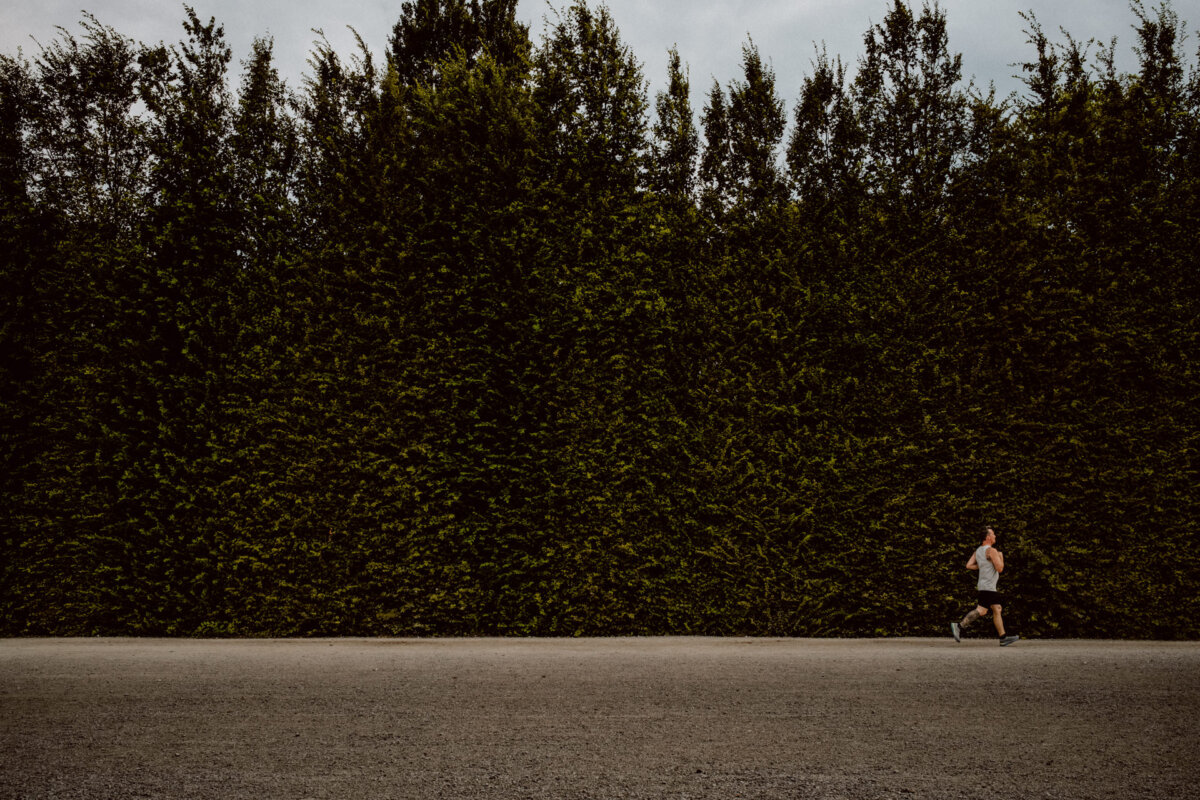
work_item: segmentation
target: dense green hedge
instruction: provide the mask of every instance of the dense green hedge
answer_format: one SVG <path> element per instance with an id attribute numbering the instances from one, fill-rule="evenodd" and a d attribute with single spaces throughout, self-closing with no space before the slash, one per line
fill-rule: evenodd
<path id="1" fill-rule="evenodd" d="M 742 77 L 711 88 L 697 114 L 679 55 L 652 110 L 638 66 L 606 10 L 571 4 L 535 45 L 515 18 L 515 0 L 405 2 L 383 66 L 317 46 L 306 83 L 292 96 L 273 70 L 270 42 L 257 42 L 233 91 L 222 29 L 189 11 L 179 46 L 143 47 L 90 17 L 27 61 L 0 58 L 0 264 L 3 268 L 0 633 L 214 635 L 738 634 L 843 636 L 937 634 L 973 600 L 972 575 L 962 569 L 981 523 L 995 524 L 1006 556 L 1009 624 L 1031 635 L 1196 638 L 1200 623 L 1178 611 L 1200 579 L 1194 552 L 1200 434 L 1200 71 L 1180 50 L 1182 25 L 1170 8 L 1133 6 L 1139 71 L 1118 75 L 1108 51 L 1050 42 L 1030 15 L 1026 92 L 1001 100 L 963 85 L 941 10 L 892 3 L 853 70 L 821 56 L 790 113 L 754 46 L 744 49 Z"/>

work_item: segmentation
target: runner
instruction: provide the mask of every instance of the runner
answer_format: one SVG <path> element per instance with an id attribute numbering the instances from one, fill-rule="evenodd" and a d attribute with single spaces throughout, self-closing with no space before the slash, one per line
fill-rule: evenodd
<path id="1" fill-rule="evenodd" d="M 950 622 L 952 634 L 956 642 L 961 641 L 961 632 L 976 620 L 991 612 L 1001 647 L 1011 645 L 1019 639 L 1019 635 L 1006 635 L 1002 614 L 1003 598 L 998 589 L 998 578 L 1004 567 L 1003 554 L 995 547 L 996 535 L 993 528 L 989 526 L 983 529 L 982 543 L 972 554 L 966 565 L 966 569 L 979 571 L 977 586 L 978 592 L 977 607 L 966 614 L 960 623 Z"/>

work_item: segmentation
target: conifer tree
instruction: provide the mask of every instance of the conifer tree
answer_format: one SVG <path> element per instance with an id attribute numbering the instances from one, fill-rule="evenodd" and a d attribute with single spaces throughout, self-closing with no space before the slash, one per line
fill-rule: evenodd
<path id="1" fill-rule="evenodd" d="M 648 259 L 646 205 L 642 196 L 647 146 L 645 86 L 638 66 L 606 9 L 594 10 L 577 1 L 552 25 L 533 61 L 542 181 L 540 202 L 547 209 L 533 282 L 538 353 L 525 383 L 537 398 L 538 496 L 534 509 L 538 531 L 569 530 L 572 535 L 560 542 L 537 540 L 532 561 L 539 566 L 532 592 L 540 599 L 535 630 L 546 632 L 586 632 L 598 623 L 629 633 L 665 612 L 663 598 L 654 596 L 635 565 L 656 562 L 668 546 L 665 509 L 672 488 L 663 479 L 669 469 L 673 415 L 665 385 L 666 354 L 659 345 L 669 312 L 659 290 L 657 266 Z"/>
<path id="2" fill-rule="evenodd" d="M 725 209 L 732 199 L 734 181 L 731 164 L 731 137 L 727 97 L 719 82 L 715 80 L 701 115 L 704 142 L 699 167 L 699 178 L 701 185 L 701 206 L 709 218 L 718 221 L 723 217 Z"/>
<path id="3" fill-rule="evenodd" d="M 775 76 L 769 66 L 765 65 L 756 46 L 751 42 L 743 46 L 743 79 L 732 83 L 729 88 L 729 124 L 730 168 L 735 186 L 737 204 L 757 210 L 769 208 L 782 202 L 784 186 L 778 165 L 778 152 L 786 122 L 782 102 L 775 90 Z"/>
<path id="4" fill-rule="evenodd" d="M 651 187 L 661 196 L 676 202 L 691 202 L 695 192 L 696 174 L 696 160 L 699 150 L 699 139 L 690 102 L 688 78 L 683 69 L 678 51 L 673 47 L 669 52 L 668 73 L 668 88 L 666 92 L 660 92 L 656 100 L 656 119 L 653 130 L 654 142 L 652 149 Z"/>
<path id="5" fill-rule="evenodd" d="M 26 537 L 40 535 L 30 530 L 36 515 L 36 504 L 31 502 L 44 478 L 38 471 L 44 440 L 38 435 L 47 411 L 40 400 L 47 395 L 46 360 L 67 343 L 46 340 L 45 308 L 37 273 L 48 264 L 46 243 L 43 238 L 50 221 L 40 215 L 29 190 L 35 167 L 29 145 L 39 90 L 26 61 L 5 55 L 0 57 L 0 320 L 0 381 L 6 388 L 0 401 L 0 496 L 5 497 L 9 509 L 0 525 L 0 607 L 11 609 L 21 605 L 21 593 L 28 589 L 31 546 Z M 12 614 L 5 614 L 4 633 L 19 632 L 22 627 Z"/>
<path id="6" fill-rule="evenodd" d="M 206 24 L 188 7 L 184 39 L 176 49 L 154 48 L 143 53 L 141 97 L 151 115 L 147 137 L 153 158 L 144 238 L 145 256 L 136 262 L 132 302 L 136 314 L 138 346 L 122 378 L 120 406 L 134 450 L 125 497 L 131 508 L 131 522 L 144 542 L 134 562 L 148 596 L 140 603 L 160 609 L 153 624 L 158 632 L 191 632 L 209 614 L 221 590 L 212 525 L 213 487 L 220 479 L 213 455 L 223 438 L 222 411 L 228 384 L 229 357 L 237 337 L 233 306 L 239 280 L 238 223 L 229 138 L 232 105 L 225 79 L 231 54 L 222 29 L 212 18 Z"/>
<path id="7" fill-rule="evenodd" d="M 508 66 L 486 53 L 469 60 L 462 51 L 441 63 L 442 77 L 436 86 L 418 87 L 410 96 L 412 191 L 422 199 L 410 222 L 411 241 L 404 260 L 410 297 L 403 310 L 412 349 L 403 373 L 411 399 L 403 407 L 408 471 L 418 482 L 422 503 L 403 528 L 409 553 L 437 554 L 432 562 L 401 554 L 393 566 L 408 585 L 388 586 L 385 613 L 400 614 L 414 608 L 459 632 L 493 630 L 511 623 L 524 598 L 524 553 L 531 527 L 525 506 L 533 485 L 531 398 L 522 393 L 521 377 L 528 367 L 532 309 L 529 296 L 531 177 L 534 171 L 534 109 L 523 66 Z"/>
<path id="8" fill-rule="evenodd" d="M 693 385 L 697 388 L 693 485 L 705 502 L 696 510 L 696 604 L 706 629 L 728 633 L 746 630 L 745 607 L 768 608 L 769 630 L 790 631 L 798 605 L 795 593 L 805 578 L 793 567 L 782 571 L 781 564 L 792 564 L 804 478 L 794 455 L 808 435 L 798 423 L 805 413 L 804 388 L 809 367 L 799 334 L 810 311 L 802 292 L 808 281 L 803 239 L 796 226 L 798 221 L 785 204 L 785 182 L 778 164 L 785 120 L 774 77 L 752 42 L 743 47 L 742 78 L 730 83 L 727 92 L 714 84 L 704 115 L 706 146 L 702 167 L 709 218 L 717 225 L 705 254 L 702 293 L 705 325 Z M 737 581 L 738 574 L 755 574 L 752 581 Z"/>
<path id="9" fill-rule="evenodd" d="M 788 144 L 787 159 L 790 180 L 805 214 L 815 216 L 814 227 L 831 226 L 843 235 L 856 218 L 856 211 L 861 202 L 862 182 L 862 141 L 855 108 L 847 90 L 845 69 L 839 58 L 832 63 L 824 52 L 817 56 L 813 74 L 803 79 L 800 98 L 794 112 L 794 127 Z"/>
<path id="10" fill-rule="evenodd" d="M 273 63 L 273 41 L 264 39 L 255 39 L 249 59 L 243 63 L 245 71 L 234 114 L 230 139 L 241 218 L 239 227 L 245 240 L 241 253 L 244 265 L 251 271 L 263 272 L 290 258 L 289 247 L 294 240 L 292 197 L 295 187 L 299 143 L 295 120 L 290 116 L 288 92 Z"/>
<path id="11" fill-rule="evenodd" d="M 516 20 L 517 0 L 406 0 L 402 5 L 400 18 L 394 26 L 390 39 L 389 61 L 394 68 L 399 85 L 436 84 L 440 79 L 440 64 L 444 61 L 453 61 L 460 52 L 470 66 L 485 51 L 502 67 L 515 67 L 529 55 L 528 28 Z"/>
<path id="12" fill-rule="evenodd" d="M 82 633 L 113 626 L 132 595 L 118 486 L 124 471 L 122 426 L 117 408 L 121 389 L 118 376 L 130 353 L 129 267 L 135 257 L 144 202 L 146 150 L 140 140 L 140 127 L 133 114 L 139 73 L 135 43 L 85 15 L 79 40 L 66 32 L 41 51 L 36 66 L 37 95 L 25 110 L 31 123 L 27 143 L 38 190 L 34 197 L 48 246 L 41 253 L 27 300 L 43 321 L 36 362 L 42 410 L 31 430 L 39 440 L 38 477 L 27 494 L 35 515 L 23 521 L 27 571 L 22 597 L 41 597 L 42 612 L 25 617 L 28 631 L 50 627 Z"/>
<path id="13" fill-rule="evenodd" d="M 214 497 L 211 519 L 214 553 L 221 591 L 214 597 L 200 631 L 207 634 L 249 633 L 263 629 L 256 627 L 257 597 L 265 588 L 256 580 L 270 563 L 264 530 L 269 524 L 262 512 L 265 505 L 278 514 L 276 487 L 288 468 L 279 425 L 295 392 L 294 351 L 304 331 L 297 318 L 299 252 L 297 214 L 294 198 L 299 146 L 295 120 L 291 116 L 286 88 L 273 63 L 272 42 L 257 38 L 246 61 L 236 104 L 232 108 L 228 143 L 232 170 L 231 199 L 236 226 L 236 269 L 231 277 L 231 313 L 234 334 L 225 357 L 226 386 L 222 394 L 219 425 L 222 434 L 212 453 L 218 468 L 209 479 Z"/>
<path id="14" fill-rule="evenodd" d="M 429 83 L 434 77 L 440 62 L 452 56 L 455 48 L 460 48 L 474 56 L 478 46 L 471 6 L 467 0 L 407 0 L 401 6 L 401 17 L 394 26 L 390 42 L 390 59 L 402 84 Z"/>
<path id="15" fill-rule="evenodd" d="M 582 1 L 571 4 L 548 32 L 534 59 L 535 97 L 540 110 L 542 129 L 542 148 L 551 177 L 569 192 L 577 190 L 592 199 L 626 197 L 638 187 L 645 164 L 646 112 L 645 86 L 640 69 L 630 49 L 623 43 L 608 9 L 602 6 L 595 11 Z"/>
<path id="16" fill-rule="evenodd" d="M 919 16 L 902 0 L 896 0 L 881 24 L 874 25 L 864 37 L 865 52 L 854 82 L 854 100 L 862 129 L 868 181 L 883 214 L 894 219 L 893 237 L 901 230 L 917 230 L 935 220 L 944 210 L 945 191 L 963 147 L 965 99 L 957 86 L 961 78 L 961 56 L 949 50 L 945 12 L 936 6 L 924 6 Z"/>
<path id="17" fill-rule="evenodd" d="M 398 322 L 376 308 L 379 268 L 365 259 L 370 243 L 392 234 L 382 225 L 397 198 L 380 191 L 374 181 L 382 176 L 373 139 L 381 104 L 374 65 L 364 47 L 346 64 L 323 39 L 317 41 L 296 111 L 297 145 L 294 177 L 296 238 L 292 248 L 265 268 L 274 273 L 270 289 L 279 293 L 277 317 L 269 311 L 253 321 L 285 339 L 277 346 L 269 340 L 256 343 L 274 384 L 263 396 L 245 398 L 252 434 L 234 451 L 249 464 L 262 494 L 247 509 L 244 531 L 230 546 L 254 568 L 233 571 L 236 589 L 248 606 L 240 618 L 258 629 L 299 635 L 320 629 L 337 632 L 364 625 L 360 573 L 367 560 L 362 545 L 363 532 L 376 522 L 379 506 L 388 502 L 383 470 L 372 470 L 378 457 L 374 402 L 394 389 L 393 377 L 380 375 L 372 365 L 388 362 L 389 352 L 373 353 L 371 348 L 392 339 L 387 329 Z M 270 123 L 269 105 L 245 108 L 243 115 L 274 127 L 277 142 L 289 140 L 288 124 Z M 253 88 L 257 69 L 252 61 L 246 89 Z M 237 492 L 240 480 L 233 475 L 225 491 Z"/>
<path id="18" fill-rule="evenodd" d="M 771 69 L 764 64 L 756 46 L 751 42 L 743 46 L 743 78 L 732 82 L 726 92 L 715 82 L 701 116 L 706 140 L 700 167 L 700 178 L 705 187 L 703 197 L 706 207 L 719 218 L 723 209 L 735 209 L 740 214 L 755 215 L 778 205 L 784 198 L 784 181 L 778 165 L 778 151 L 786 122 L 782 103 L 775 91 L 775 78 Z"/>
<path id="19" fill-rule="evenodd" d="M 703 275 L 701 249 L 703 222 L 698 213 L 698 162 L 700 139 L 690 101 L 690 85 L 677 50 L 669 51 L 667 91 L 660 92 L 656 100 L 656 118 L 653 129 L 649 183 L 656 201 L 652 253 L 657 265 L 657 283 L 669 307 L 675 311 L 675 323 L 666 341 L 674 371 L 671 383 L 680 390 L 681 399 L 691 397 L 691 382 L 695 379 L 694 359 L 698 351 L 706 316 L 701 303 Z"/>

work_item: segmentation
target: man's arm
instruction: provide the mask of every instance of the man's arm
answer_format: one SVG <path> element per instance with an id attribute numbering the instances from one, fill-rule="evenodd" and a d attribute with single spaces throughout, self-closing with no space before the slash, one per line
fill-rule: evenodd
<path id="1" fill-rule="evenodd" d="M 975 552 L 973 552 L 969 560 L 966 565 L 967 570 L 978 570 L 978 565 Z"/>
<path id="2" fill-rule="evenodd" d="M 1003 572 L 1004 566 L 1004 562 L 1002 553 L 992 546 L 987 552 L 987 557 L 995 567 L 998 573 Z"/>

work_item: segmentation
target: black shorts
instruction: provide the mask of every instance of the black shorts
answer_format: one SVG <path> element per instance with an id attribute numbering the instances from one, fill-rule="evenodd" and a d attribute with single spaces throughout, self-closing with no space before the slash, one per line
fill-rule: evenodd
<path id="1" fill-rule="evenodd" d="M 994 591 L 981 591 L 978 592 L 977 604 L 981 607 L 990 609 L 993 605 L 1003 605 L 1003 598 L 1001 593 Z"/>

